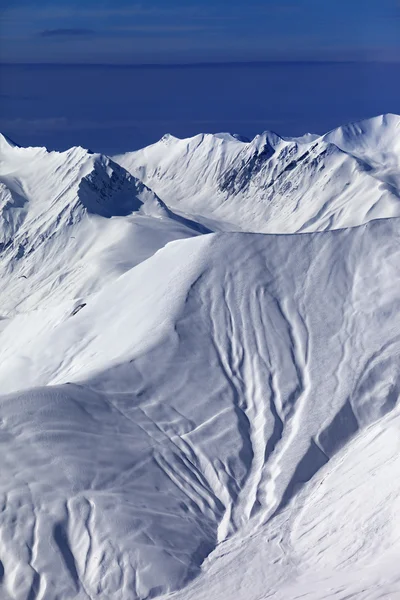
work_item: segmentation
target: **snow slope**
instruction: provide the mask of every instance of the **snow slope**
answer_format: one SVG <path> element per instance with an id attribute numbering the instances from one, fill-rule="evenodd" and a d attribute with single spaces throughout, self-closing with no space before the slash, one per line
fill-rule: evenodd
<path id="1" fill-rule="evenodd" d="M 209 598 L 226 598 L 294 600 L 308 598 L 312 600 L 339 599 L 379 600 L 383 598 L 399 598 L 400 580 L 398 573 L 399 540 L 400 534 L 398 518 L 400 491 L 398 482 L 400 418 L 397 409 L 376 424 L 368 428 L 335 456 L 302 490 L 293 504 L 254 535 L 243 540 L 233 539 L 217 549 L 204 564 L 202 574 L 181 593 L 164 596 L 176 600 L 205 600 Z"/>
<path id="2" fill-rule="evenodd" d="M 306 136 L 302 138 L 284 139 L 274 133 L 266 132 L 247 142 L 232 136 L 204 134 L 181 140 L 169 135 L 145 149 L 115 157 L 116 161 L 148 185 L 173 209 L 192 215 L 206 223 L 218 224 L 220 229 L 275 233 L 286 233 L 332 229 L 354 226 L 375 219 L 400 215 L 399 146 L 400 116 L 390 114 L 342 128 L 320 137 Z"/>
<path id="3" fill-rule="evenodd" d="M 400 219 L 384 218 L 363 225 L 357 170 L 351 172 L 355 195 L 345 208 L 355 227 L 286 235 L 222 232 L 207 235 L 199 222 L 215 229 L 234 228 L 231 221 L 218 221 L 213 205 L 205 218 L 193 210 L 195 195 L 174 211 L 147 186 L 110 159 L 78 148 L 62 153 L 20 148 L 0 137 L 2 196 L 0 226 L 3 242 L 0 252 L 2 315 L 0 322 L 0 440 L 3 462 L 0 472 L 0 598 L 22 600 L 140 600 L 155 598 L 183 600 L 245 600 L 309 598 L 319 600 L 396 598 L 400 593 L 397 559 L 400 551 L 399 502 L 400 287 Z M 396 119 L 385 117 L 332 132 L 336 142 L 318 140 L 282 141 L 268 133 L 271 144 L 334 144 L 345 160 L 369 162 L 371 178 L 380 185 L 396 175 Z M 208 171 L 223 169 L 217 160 L 224 144 L 247 144 L 226 134 L 215 136 Z M 322 190 L 310 165 L 309 202 L 313 185 Z M 325 229 L 324 221 L 315 220 L 314 228 Z M 281 212 L 280 228 L 288 227 Z"/>
<path id="4" fill-rule="evenodd" d="M 199 234 L 199 226 L 174 215 L 148 188 L 107 157 L 92 153 L 80 147 L 73 148 L 65 152 L 49 152 L 44 148 L 19 148 L 0 135 L 0 292 L 2 301 L 1 312 L 3 316 L 63 300 L 67 297 L 84 298 L 86 294 L 98 289 L 112 279 L 145 259 L 169 241 Z"/>
<path id="5" fill-rule="evenodd" d="M 47 328 L 29 345 L 22 337 L 21 356 L 42 386 L 1 399 L 2 436 L 8 452 L 2 487 L 4 502 L 2 513 L 4 588 L 13 597 L 27 597 L 36 581 L 39 599 L 49 589 L 63 597 L 146 598 L 183 586 L 192 578 L 211 551 L 232 535 L 244 540 L 286 507 L 296 492 L 349 440 L 396 406 L 399 387 L 400 324 L 395 319 L 399 304 L 399 222 L 383 221 L 351 230 L 298 236 L 220 235 L 175 242 L 95 296 L 81 312 Z M 297 574 L 294 567 L 281 573 L 281 582 Z M 159 286 L 173 295 L 167 300 L 154 289 Z M 388 571 L 388 583 L 396 581 L 397 569 Z M 309 570 L 319 558 L 311 552 Z M 30 322 L 24 322 L 20 335 L 25 336 Z M 157 315 L 156 335 L 143 346 L 154 329 Z M 313 546 L 311 539 L 301 541 L 308 549 Z M 167 310 L 167 323 L 160 317 Z"/>

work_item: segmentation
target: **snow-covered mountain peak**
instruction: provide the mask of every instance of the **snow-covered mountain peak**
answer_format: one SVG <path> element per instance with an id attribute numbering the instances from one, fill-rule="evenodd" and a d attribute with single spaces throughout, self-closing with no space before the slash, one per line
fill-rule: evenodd
<path id="1" fill-rule="evenodd" d="M 63 152 L 49 151 L 45 148 L 24 148 L 12 146 L 5 141 L 6 148 L 1 150 L 0 159 L 0 175 L 3 186 L 8 187 L 10 194 L 17 193 L 25 196 L 31 207 L 38 205 L 38 210 L 43 211 L 51 207 L 57 212 L 72 211 L 80 207 L 91 213 L 103 216 L 126 215 L 141 208 L 143 202 L 141 198 L 144 192 L 149 192 L 145 185 L 108 157 L 100 154 L 96 154 L 79 146 L 73 147 Z M 153 193 L 154 199 L 157 204 L 157 199 Z M 147 193 L 146 200 L 150 199 Z"/>
<path id="2" fill-rule="evenodd" d="M 178 138 L 169 133 L 167 133 L 163 135 L 157 143 L 168 145 L 173 144 L 173 143 L 180 138 Z"/>
<path id="3" fill-rule="evenodd" d="M 395 139 L 399 140 L 400 120 L 400 115 L 389 113 L 381 115 L 347 124 L 339 127 L 326 134 L 325 137 L 329 138 L 341 135 L 347 142 L 353 141 L 354 145 L 367 143 L 372 146 L 374 144 L 379 146 L 382 145 L 386 146 L 391 145 Z"/>
<path id="4" fill-rule="evenodd" d="M 19 148 L 7 144 L 5 151 L 0 151 L 0 247 L 2 254 L 0 267 L 3 271 L 0 289 L 8 289 L 7 302 L 3 294 L 3 310 L 14 311 L 37 303 L 39 298 L 44 302 L 53 302 L 54 294 L 74 298 L 94 289 L 100 288 L 107 279 L 106 250 L 111 244 L 122 257 L 107 273 L 111 278 L 149 256 L 155 249 L 174 239 L 198 234 L 201 229 L 197 224 L 177 216 L 144 184 L 107 156 L 96 154 L 78 146 L 63 152 L 49 151 L 44 148 Z M 98 278 L 96 265 L 104 264 L 104 281 Z M 160 230 L 159 235 L 151 233 L 146 241 L 146 228 Z M 26 278 L 30 279 L 30 295 L 26 294 Z M 128 250 L 125 257 L 122 248 L 131 248 L 131 254 Z M 133 235 L 132 240 L 128 239 L 130 231 Z M 56 285 L 62 278 L 62 285 Z M 92 255 L 92 263 L 87 259 Z M 162 221 L 154 224 L 155 219 Z"/>
<path id="5" fill-rule="evenodd" d="M 6 150 L 9 148 L 17 147 L 19 146 L 4 134 L 0 133 L 0 152 L 8 151 Z"/>
<path id="6" fill-rule="evenodd" d="M 285 139 L 273 131 L 267 130 L 257 135 L 248 143 L 256 148 L 260 146 L 264 145 L 268 143 L 273 147 L 279 146 Z"/>
<path id="7" fill-rule="evenodd" d="M 186 139 L 171 138 L 167 151 L 163 144 L 158 143 L 138 151 L 117 156 L 115 160 L 147 185 L 171 208 L 193 216 L 196 220 L 223 230 L 240 230 L 256 232 L 287 233 L 298 231 L 311 231 L 355 226 L 374 219 L 400 215 L 400 183 L 398 167 L 400 154 L 398 129 L 400 117 L 393 115 L 384 115 L 360 123 L 339 128 L 321 136 L 309 134 L 300 138 L 284 138 L 272 132 L 264 132 L 248 142 L 240 141 L 228 134 L 202 134 Z"/>
<path id="8" fill-rule="evenodd" d="M 390 167 L 394 168 L 400 166 L 400 116 L 393 114 L 385 114 L 370 119 L 348 124 L 338 128 L 328 133 L 324 137 L 326 140 L 334 143 L 345 152 L 352 154 L 360 158 L 367 160 L 371 166 L 385 170 Z"/>

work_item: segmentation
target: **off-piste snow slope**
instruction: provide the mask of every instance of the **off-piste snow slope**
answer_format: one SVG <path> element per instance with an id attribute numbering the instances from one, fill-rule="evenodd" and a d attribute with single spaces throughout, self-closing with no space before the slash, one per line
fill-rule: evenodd
<path id="1" fill-rule="evenodd" d="M 231 192 L 222 203 L 216 187 L 223 171 L 240 170 L 243 157 L 224 162 L 223 154 L 238 144 L 250 153 L 252 145 L 227 135 L 202 138 L 212 149 L 202 164 L 193 141 L 165 141 L 128 157 L 131 174 L 111 159 L 76 148 L 63 153 L 21 148 L 1 139 L 1 203 L 0 438 L 2 465 L 0 472 L 0 598 L 22 600 L 136 600 L 156 597 L 170 600 L 357 599 L 397 598 L 400 594 L 398 558 L 400 551 L 400 409 L 398 403 L 400 384 L 400 221 L 397 216 L 399 118 L 391 115 L 337 130 L 320 138 L 276 142 L 276 146 L 304 148 L 316 143 L 331 149 L 321 160 L 329 174 L 325 181 L 310 165 L 288 169 L 309 199 L 293 210 L 292 195 L 280 196 L 272 171 L 282 169 L 274 151 L 263 167 L 263 185 L 258 173 L 249 173 L 251 194 Z M 153 173 L 156 150 L 160 167 L 157 178 L 133 169 L 132 157 L 149 155 L 149 172 Z M 272 217 L 264 191 L 269 181 L 276 191 L 282 210 Z M 329 188 L 329 218 L 312 204 Z M 333 189 L 343 190 L 349 177 L 351 193 L 336 200 Z M 185 160 L 172 149 L 184 143 L 188 148 Z M 270 234 L 227 231 L 231 229 L 270 230 Z M 200 173 L 197 193 L 192 172 Z M 201 179 L 209 196 L 201 197 Z"/>

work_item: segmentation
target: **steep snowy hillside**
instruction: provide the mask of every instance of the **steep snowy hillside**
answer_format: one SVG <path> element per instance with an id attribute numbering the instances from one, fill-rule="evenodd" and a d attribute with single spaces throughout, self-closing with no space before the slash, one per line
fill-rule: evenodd
<path id="1" fill-rule="evenodd" d="M 174 215 L 149 189 L 110 159 L 78 147 L 62 152 L 49 152 L 44 148 L 19 148 L 0 135 L 0 277 L 1 315 L 42 307 L 48 303 L 73 298 L 81 298 L 148 257 L 171 240 L 196 235 L 200 227 Z"/>
<path id="2" fill-rule="evenodd" d="M 308 598 L 314 600 L 376 600 L 400 595 L 399 457 L 400 423 L 400 218 L 399 189 L 399 117 L 389 115 L 338 129 L 326 135 L 288 139 L 267 132 L 250 142 L 228 134 L 204 135 L 185 141 L 168 136 L 152 147 L 113 160 L 77 147 L 61 153 L 39 148 L 21 148 L 0 135 L 0 511 L 0 600 L 251 600 Z"/>
<path id="3" fill-rule="evenodd" d="M 259 232 L 288 233 L 302 231 L 313 231 L 354 226 L 378 218 L 400 216 L 399 144 L 400 134 L 400 116 L 386 115 L 339 129 L 321 137 L 306 136 L 302 138 L 284 139 L 273 133 L 266 132 L 249 142 L 227 134 L 213 135 L 198 135 L 193 138 L 180 140 L 171 136 L 165 136 L 157 143 L 142 150 L 115 157 L 116 161 L 147 184 L 173 209 L 189 214 L 219 229 Z"/>
<path id="4" fill-rule="evenodd" d="M 21 346 L 10 359 L 18 363 L 21 375 L 14 387 L 26 388 L 23 377 L 27 370 L 38 387 L 1 398 L 1 440 L 7 450 L 2 476 L 1 553 L 4 568 L 3 589 L 12 597 L 108 598 L 151 598 L 186 585 L 198 575 L 191 598 L 202 598 L 220 579 L 206 576 L 223 554 L 225 541 L 249 568 L 243 553 L 255 554 L 253 535 L 263 535 L 265 570 L 258 583 L 252 582 L 255 570 L 239 574 L 243 600 L 259 599 L 261 580 L 265 597 L 293 598 L 288 582 L 299 577 L 307 588 L 307 572 L 330 582 L 317 597 L 326 598 L 356 581 L 356 573 L 368 568 L 368 577 L 389 589 L 399 585 L 396 562 L 372 563 L 374 549 L 399 551 L 398 530 L 384 519 L 397 507 L 397 488 L 384 489 L 368 500 L 365 528 L 358 531 L 339 511 L 364 488 L 363 472 L 377 471 L 386 456 L 385 446 L 369 459 L 361 433 L 391 411 L 398 411 L 400 334 L 399 310 L 400 230 L 396 219 L 342 231 L 290 236 L 221 234 L 174 242 L 96 294 L 79 314 L 52 321 L 38 333 L 30 320 L 14 321 L 11 338 L 19 337 Z M 329 461 L 344 447 L 347 467 Z M 306 494 L 298 495 L 314 475 L 323 487 L 312 486 Z M 1 381 L 7 383 L 8 365 L 2 368 Z M 206 571 L 201 576 L 200 567 L 208 556 Z M 375 513 L 385 501 L 382 519 Z M 326 530 L 330 537 L 316 545 Z M 341 571 L 332 578 L 339 561 Z"/>

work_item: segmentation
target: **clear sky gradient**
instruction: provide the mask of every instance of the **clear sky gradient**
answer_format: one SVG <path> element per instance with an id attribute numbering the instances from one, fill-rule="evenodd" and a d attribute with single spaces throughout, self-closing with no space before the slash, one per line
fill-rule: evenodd
<path id="1" fill-rule="evenodd" d="M 25 0 L 3 0 L 0 12 L 0 60 L 4 63 L 47 63 L 122 64 L 216 62 L 287 60 L 292 61 L 316 60 L 341 61 L 400 61 L 400 0 L 271 0 L 243 2 L 238 0 L 153 0 L 138 3 L 126 0 L 69 2 L 65 0 Z"/>

